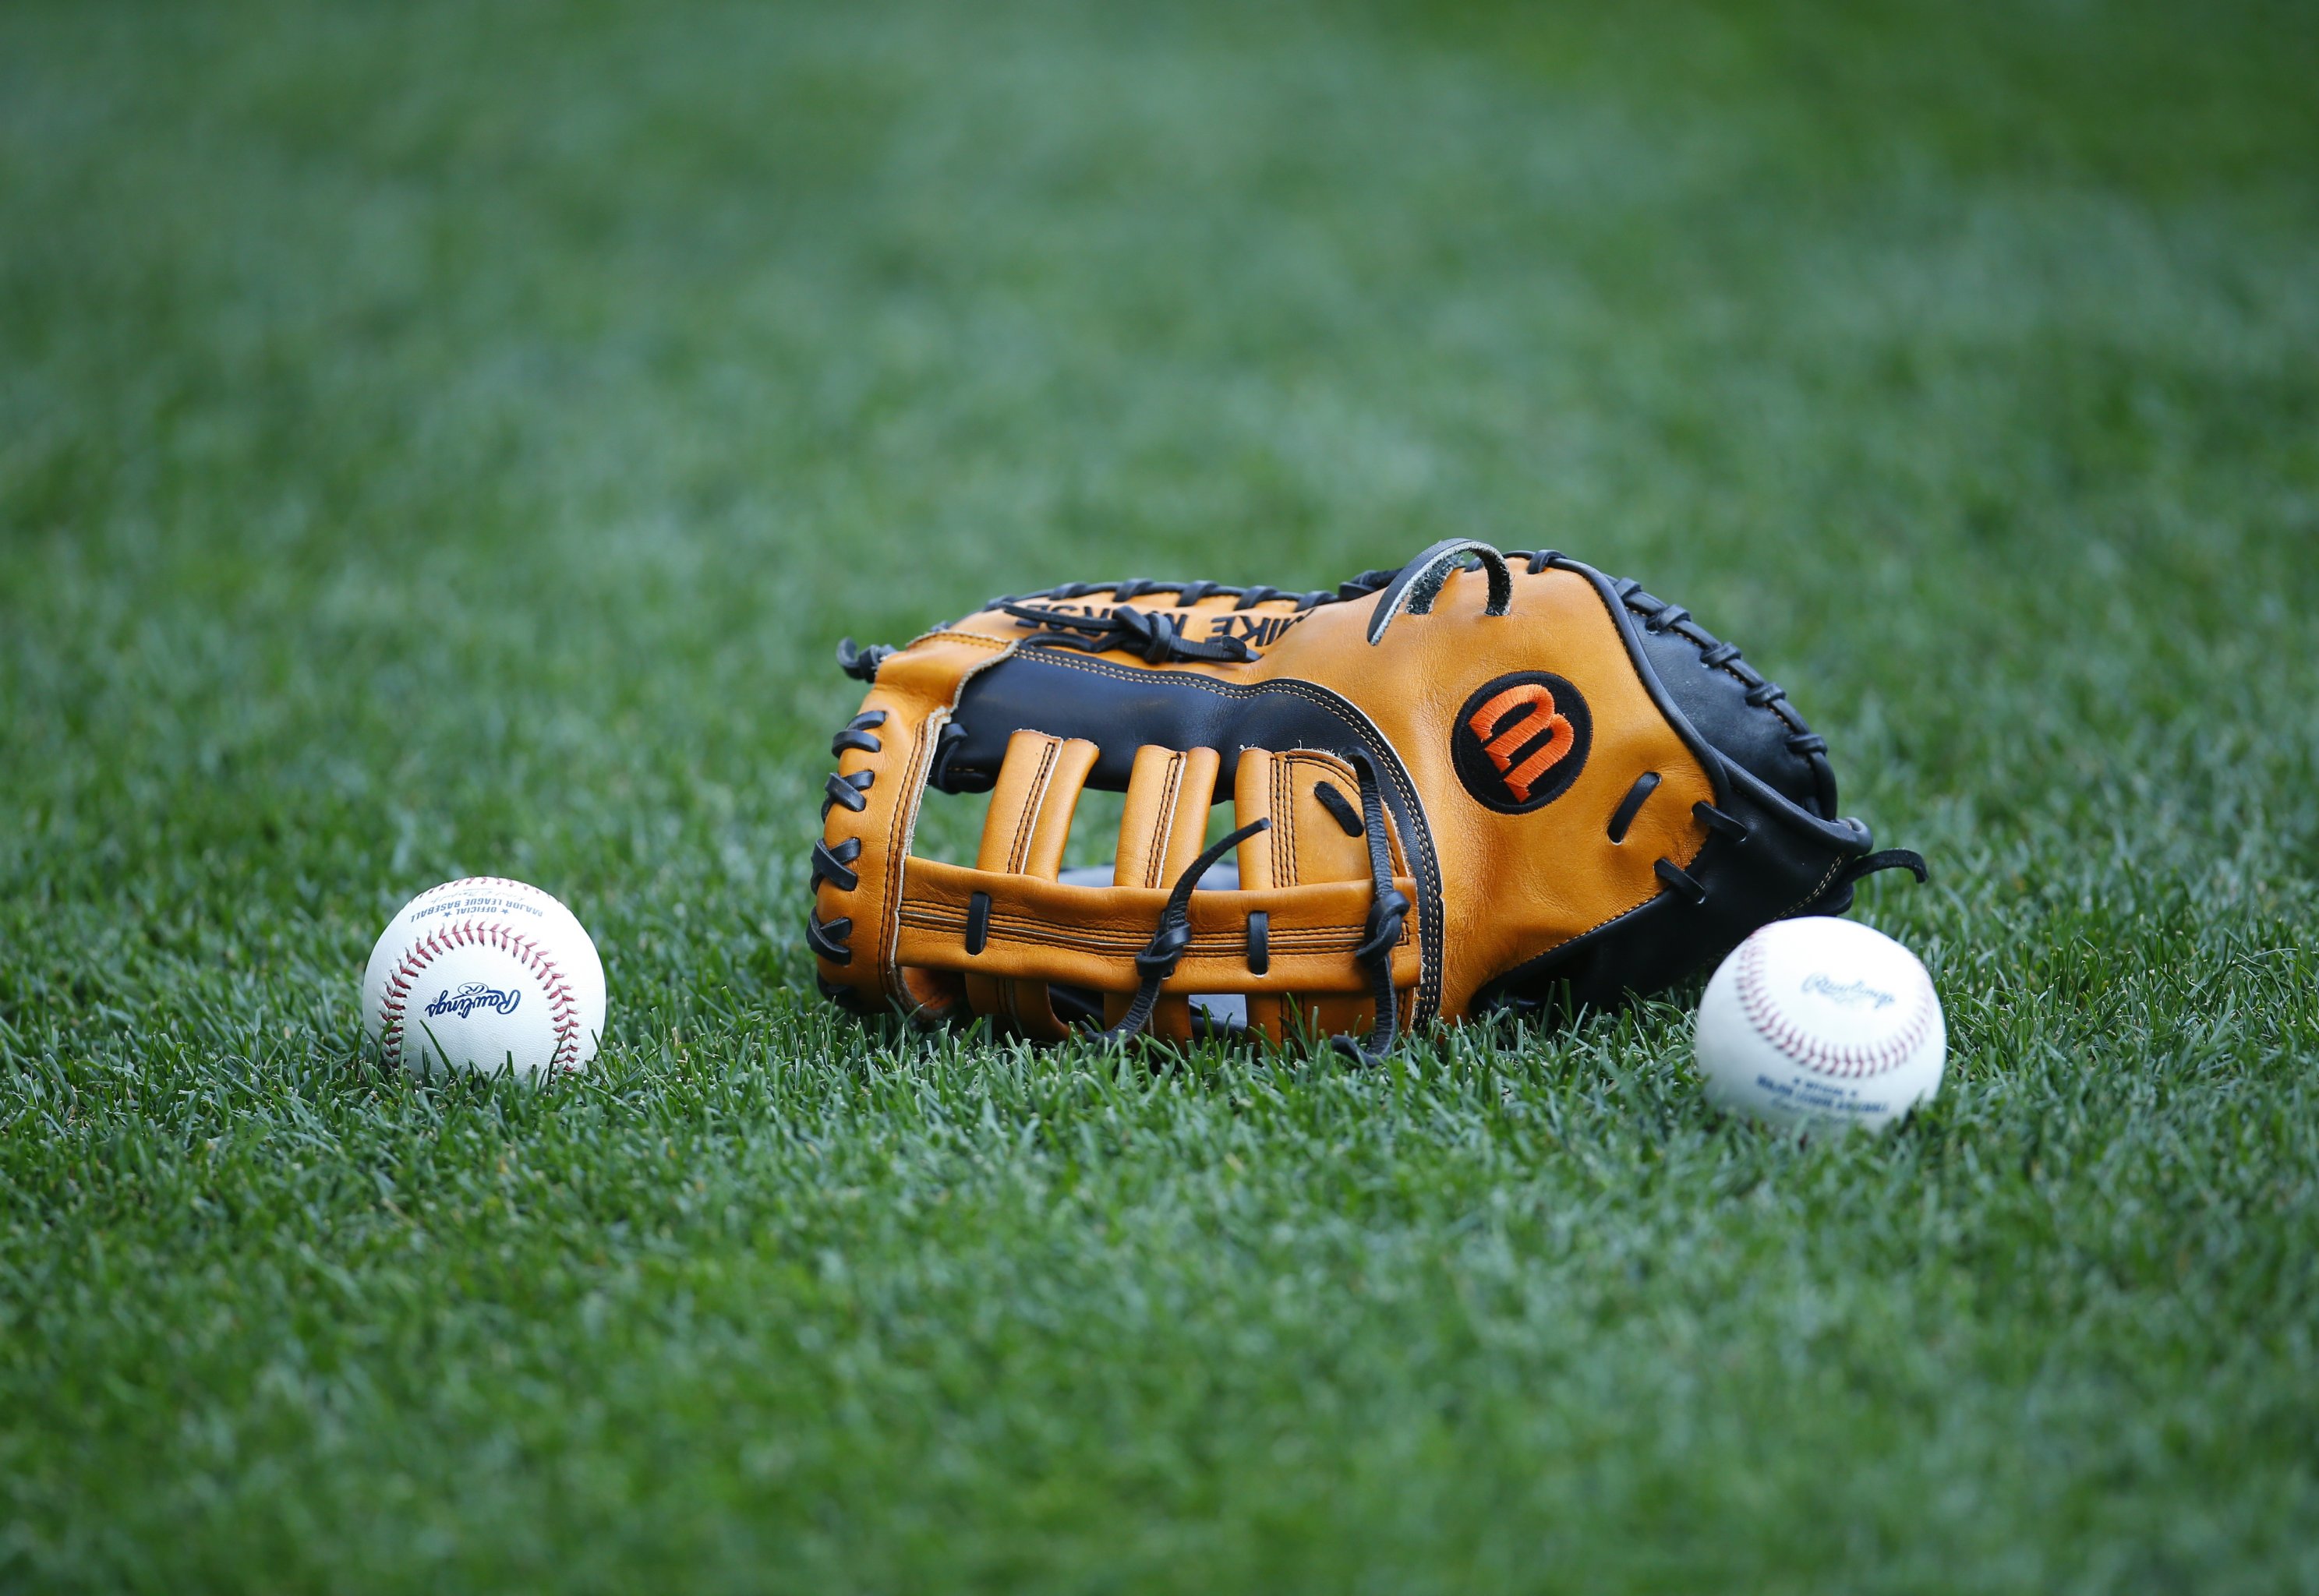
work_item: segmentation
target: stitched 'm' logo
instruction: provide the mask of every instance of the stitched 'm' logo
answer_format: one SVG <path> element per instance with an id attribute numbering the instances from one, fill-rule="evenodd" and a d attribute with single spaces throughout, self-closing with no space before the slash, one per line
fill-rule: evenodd
<path id="1" fill-rule="evenodd" d="M 1478 688 L 1461 708 L 1451 734 L 1453 759 L 1463 785 L 1476 800 L 1498 812 L 1518 814 L 1539 808 L 1566 791 L 1582 769 L 1591 744 L 1591 716 L 1581 694 L 1567 680 L 1548 672 L 1529 672 L 1502 676 Z"/>

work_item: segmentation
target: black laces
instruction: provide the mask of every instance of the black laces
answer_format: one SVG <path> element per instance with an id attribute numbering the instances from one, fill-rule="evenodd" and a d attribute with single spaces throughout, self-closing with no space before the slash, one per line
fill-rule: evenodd
<path id="1" fill-rule="evenodd" d="M 1334 1038 L 1331 1045 L 1349 1058 L 1363 1063 L 1378 1062 L 1394 1045 L 1398 1037 L 1397 997 L 1392 980 L 1392 955 L 1412 903 L 1394 884 L 1380 778 L 1376 762 L 1366 750 L 1354 750 L 1349 757 L 1358 778 L 1363 823 L 1371 869 L 1373 897 L 1363 942 L 1354 950 L 1354 958 L 1370 973 L 1376 1006 L 1375 1024 L 1366 1042 L 1344 1036 Z"/>
<path id="2" fill-rule="evenodd" d="M 1845 865 L 1829 889 L 1854 884 L 1865 876 L 1891 869 L 1909 870 L 1920 885 L 1927 883 L 1929 877 L 1927 863 L 1919 852 L 1905 849 L 1889 849 L 1863 855 Z"/>
<path id="3" fill-rule="evenodd" d="M 1021 624 L 1044 628 L 1023 640 L 1023 646 L 1054 645 L 1096 654 L 1116 649 L 1138 652 L 1146 662 L 1157 664 L 1186 661 L 1244 663 L 1257 657 L 1247 642 L 1236 637 L 1196 640 L 1184 636 L 1180 623 L 1169 616 L 1141 611 L 1123 603 L 1100 615 L 1069 614 L 1042 607 L 1007 601 L 998 607 Z"/>
<path id="4" fill-rule="evenodd" d="M 1365 750 L 1356 750 L 1349 757 L 1358 780 L 1361 800 L 1360 830 L 1367 843 L 1373 894 L 1363 940 L 1352 955 L 1370 976 L 1376 1007 L 1376 1023 L 1366 1040 L 1339 1036 L 1331 1045 L 1359 1063 L 1377 1063 L 1395 1044 L 1399 1035 L 1397 996 L 1392 981 L 1392 958 L 1412 904 L 1394 885 L 1380 777 L 1376 762 Z M 1246 839 L 1270 828 L 1269 819 L 1260 819 L 1238 829 L 1205 850 L 1179 874 L 1171 890 L 1150 942 L 1136 958 L 1140 987 L 1121 1023 L 1098 1034 L 1102 1040 L 1129 1041 L 1148 1027 L 1164 982 L 1174 973 L 1191 941 L 1187 903 L 1198 881 L 1223 856 Z"/>
<path id="5" fill-rule="evenodd" d="M 1118 1024 L 1099 1033 L 1101 1040 L 1130 1040 L 1141 1033 L 1150 1023 L 1163 982 L 1173 974 L 1191 940 L 1188 920 L 1188 900 L 1198 881 L 1211 867 L 1244 840 L 1270 828 L 1269 819 L 1259 819 L 1236 830 L 1206 849 L 1179 874 L 1164 906 L 1156 933 L 1145 950 L 1135 957 L 1140 986 L 1128 1010 Z"/>

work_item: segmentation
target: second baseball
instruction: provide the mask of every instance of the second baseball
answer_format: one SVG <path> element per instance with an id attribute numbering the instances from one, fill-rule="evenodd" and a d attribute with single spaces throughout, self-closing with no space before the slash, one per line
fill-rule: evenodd
<path id="1" fill-rule="evenodd" d="M 424 1075 L 443 1069 L 486 1073 L 507 1069 L 520 1078 L 536 1079 L 576 1072 L 595 1055 L 606 1016 L 606 985 L 598 951 L 575 916 L 557 898 L 527 883 L 495 878 L 468 878 L 431 888 L 406 904 L 378 940 L 365 970 L 363 1002 L 365 1032 L 390 1062 Z"/>
<path id="2" fill-rule="evenodd" d="M 1811 1123 L 1883 1129 L 1937 1092 L 1945 1062 L 1945 1026 L 1941 1006 L 1925 966 L 1904 946 L 1870 927 L 1830 916 L 1777 921 L 1758 930 L 1725 960 L 1710 982 L 1698 1015 L 1694 1049 L 1707 1095 L 1716 1105 L 1781 1126 Z"/>

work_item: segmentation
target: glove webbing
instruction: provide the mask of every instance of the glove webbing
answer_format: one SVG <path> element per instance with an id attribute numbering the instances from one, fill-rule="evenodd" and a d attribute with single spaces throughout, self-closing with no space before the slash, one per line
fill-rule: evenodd
<path id="1" fill-rule="evenodd" d="M 1164 981 L 1174 972 L 1192 938 L 1188 922 L 1188 900 L 1200 878 L 1225 854 L 1246 839 L 1270 829 L 1271 820 L 1261 818 L 1238 829 L 1205 850 L 1178 876 L 1163 907 L 1158 929 L 1145 950 L 1135 957 L 1140 984 L 1130 1007 L 1118 1024 L 1098 1033 L 1101 1040 L 1126 1041 L 1139 1035 L 1150 1022 Z"/>
<path id="2" fill-rule="evenodd" d="M 1363 750 L 1349 756 L 1358 778 L 1362 805 L 1361 820 L 1371 867 L 1373 898 L 1365 939 L 1352 954 L 1371 973 L 1376 1019 L 1365 1042 L 1340 1036 L 1331 1044 L 1357 1062 L 1376 1063 L 1394 1046 L 1398 1037 L 1397 996 L 1392 983 L 1392 950 L 1399 941 L 1412 901 L 1394 887 L 1379 775 L 1374 760 Z M 1165 980 L 1174 972 L 1190 939 L 1187 902 L 1197 883 L 1210 868 L 1243 841 L 1271 828 L 1268 817 L 1239 828 L 1204 851 L 1177 877 L 1152 940 L 1135 960 L 1140 978 L 1137 992 L 1119 1023 L 1098 1033 L 1101 1040 L 1130 1040 L 1141 1032 L 1150 1020 Z"/>

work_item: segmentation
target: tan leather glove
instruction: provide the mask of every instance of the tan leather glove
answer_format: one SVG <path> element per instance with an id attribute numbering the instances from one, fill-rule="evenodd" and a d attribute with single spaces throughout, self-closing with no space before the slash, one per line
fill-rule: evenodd
<path id="1" fill-rule="evenodd" d="M 1388 1049 L 1402 1032 L 1568 998 L 1598 1005 L 1677 980 L 1775 917 L 1843 912 L 1861 875 L 1898 865 L 1925 875 L 1917 854 L 1872 852 L 1868 828 L 1836 814 L 1825 744 L 1766 681 L 1678 609 L 1569 558 L 1451 540 L 1329 592 L 1287 593 L 1204 582 L 1073 584 L 992 605 L 898 649 L 840 647 L 841 664 L 872 685 L 861 711 L 835 738 L 808 929 L 825 992 L 868 1008 L 893 1004 L 934 1022 L 983 1014 L 1033 1037 L 1248 1031 L 1277 1041 L 1304 1030 Z M 912 856 L 912 830 L 927 786 L 992 795 L 973 868 Z M 1114 863 L 1090 881 L 1060 868 L 1075 802 L 1088 786 L 1126 793 Z M 1204 849 L 1210 805 L 1228 802 L 1237 829 Z"/>

